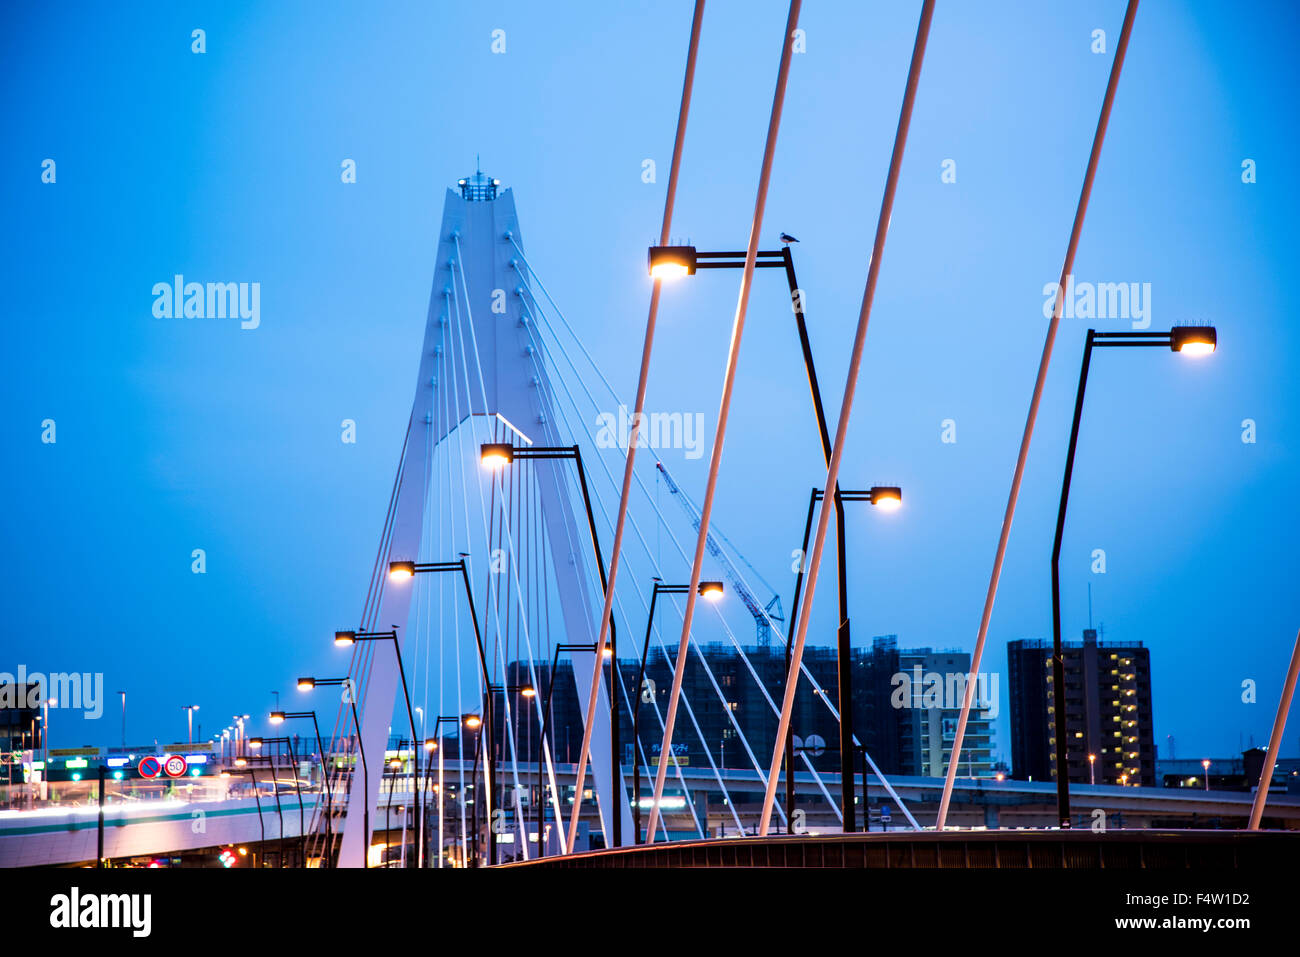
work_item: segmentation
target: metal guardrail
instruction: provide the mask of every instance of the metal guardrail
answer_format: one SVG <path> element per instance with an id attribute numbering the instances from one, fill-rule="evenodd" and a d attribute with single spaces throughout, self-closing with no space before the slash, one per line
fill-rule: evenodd
<path id="1" fill-rule="evenodd" d="M 1236 831 L 1113 831 L 1108 833 L 1010 830 L 1005 831 L 862 834 L 733 839 L 671 843 L 598 851 L 499 866 L 503 867 L 586 869 L 719 868 L 946 869 L 1161 869 L 1165 870 L 1290 868 L 1300 853 L 1300 832 Z"/>

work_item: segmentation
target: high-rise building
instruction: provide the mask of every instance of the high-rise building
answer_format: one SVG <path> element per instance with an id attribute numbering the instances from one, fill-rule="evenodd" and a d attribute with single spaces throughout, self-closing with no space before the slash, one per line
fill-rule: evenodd
<path id="1" fill-rule="evenodd" d="M 944 775 L 959 713 L 970 655 L 961 651 L 899 650 L 896 635 L 875 637 L 870 647 L 852 649 L 854 733 L 880 770 L 887 774 Z M 766 768 L 772 752 L 777 721 L 772 707 L 782 702 L 786 677 L 785 648 L 747 647 L 743 658 L 731 644 L 711 643 L 692 648 L 682 684 L 689 706 L 680 713 L 673 745 L 678 762 L 686 767 Z M 813 679 L 801 678 L 790 727 L 807 760 L 820 771 L 839 771 L 838 724 L 819 696 L 836 694 L 838 668 L 835 647 L 807 645 L 802 662 Z M 640 663 L 630 659 L 620 659 L 620 735 L 623 765 L 657 766 L 662 737 L 661 717 L 670 693 L 672 669 L 662 650 L 654 649 L 648 658 L 640 702 L 639 747 L 634 753 L 631 708 Z M 575 761 L 584 732 L 569 661 L 559 661 L 547 734 L 558 762 Z M 971 713 L 960 772 L 980 777 L 993 775 L 993 711 L 981 706 Z M 525 715 L 516 718 L 520 759 L 536 760 L 540 734 Z M 523 662 L 510 665 L 510 683 L 527 684 L 529 671 Z M 534 669 L 543 692 L 550 687 L 549 663 Z M 505 756 L 504 731 L 498 722 L 498 753 Z M 916 687 L 899 690 L 905 678 Z M 798 757 L 797 768 L 806 768 L 804 757 Z M 982 686 L 981 703 L 989 690 Z"/>
<path id="2" fill-rule="evenodd" d="M 920 648 L 899 651 L 899 670 L 894 682 L 894 695 L 901 731 L 900 773 L 908 775 L 934 777 L 945 776 L 965 693 L 966 682 L 970 666 L 970 654 L 962 651 Z M 993 724 L 998 709 L 998 688 L 987 676 L 977 679 L 975 696 L 964 739 L 958 770 L 960 777 L 991 777 L 995 774 L 993 750 L 994 731 Z"/>
<path id="3" fill-rule="evenodd" d="M 1065 681 L 1064 698 L 1068 779 L 1073 782 L 1156 786 L 1156 776 L 1149 652 L 1140 642 L 1099 642 L 1096 629 L 1086 629 L 1082 641 L 1063 642 Z M 1020 640 L 1007 643 L 1012 735 L 1013 775 L 1016 779 L 1055 780 L 1055 708 L 1059 706 L 1051 668 L 1052 643 L 1044 640 Z"/>

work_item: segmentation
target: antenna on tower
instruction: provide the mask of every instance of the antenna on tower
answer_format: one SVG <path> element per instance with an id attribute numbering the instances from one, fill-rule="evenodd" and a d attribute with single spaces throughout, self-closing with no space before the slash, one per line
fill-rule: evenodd
<path id="1" fill-rule="evenodd" d="M 1087 587 L 1088 593 L 1088 611 L 1089 629 L 1092 629 L 1093 625 L 1092 618 L 1092 604 L 1091 583 L 1089 582 Z"/>

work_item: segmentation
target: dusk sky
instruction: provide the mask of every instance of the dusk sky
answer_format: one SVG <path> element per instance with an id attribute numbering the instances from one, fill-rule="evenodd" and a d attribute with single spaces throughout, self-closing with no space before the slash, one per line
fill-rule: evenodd
<path id="1" fill-rule="evenodd" d="M 659 233 L 691 13 L 688 0 L 648 4 L 275 3 L 238 11 L 215 3 L 7 6 L 0 12 L 6 142 L 0 173 L 11 226 L 1 239 L 9 304 L 0 383 L 6 616 L 0 670 L 103 673 L 104 717 L 53 716 L 53 746 L 119 743 L 118 690 L 128 692 L 131 743 L 183 741 L 187 703 L 208 734 L 238 713 L 264 714 L 299 675 L 342 673 L 327 636 L 359 616 L 410 409 L 445 191 L 476 166 L 513 189 L 529 260 L 616 392 L 632 401 L 650 289 L 644 255 Z M 1003 674 L 997 751 L 1010 758 L 1005 643 L 1051 636 L 1049 556 L 1084 331 L 1213 323 L 1219 350 L 1197 361 L 1154 349 L 1094 353 L 1062 556 L 1063 632 L 1076 639 L 1092 615 L 1105 640 L 1141 640 L 1150 647 L 1159 756 L 1226 757 L 1267 739 L 1299 617 L 1300 379 L 1285 296 L 1297 251 L 1296 5 L 1149 4 L 1139 10 L 1074 270 L 1077 282 L 1139 284 L 1145 316 L 1062 319 L 982 667 Z M 1069 4 L 941 2 L 936 10 L 873 311 L 842 475 L 844 487 L 900 484 L 906 507 L 890 517 L 849 509 L 854 641 L 897 633 L 900 646 L 972 649 L 1046 326 L 1044 285 L 1057 281 L 1124 10 L 1121 0 Z M 807 2 L 802 19 L 807 51 L 794 56 L 761 245 L 790 232 L 827 408 L 838 410 L 920 4 Z M 771 269 L 755 280 L 713 520 L 791 605 L 790 551 L 799 545 L 809 489 L 826 479 L 783 279 Z M 713 0 L 707 6 L 673 234 L 704 249 L 742 249 L 747 237 L 787 5 Z M 665 287 L 647 409 L 702 415 L 712 437 L 740 273 L 732 270 Z M 155 318 L 153 286 L 179 274 L 196 281 L 260 283 L 260 324 Z M 678 481 L 699 502 L 709 459 L 663 452 Z M 826 567 L 810 642 L 832 644 L 833 576 Z M 603 477 L 594 489 L 611 515 L 618 499 Z M 1300 755 L 1294 719 L 1280 753 Z M 340 442 L 341 420 L 356 421 L 356 444 Z M 192 53 L 192 30 L 205 30 L 206 53 Z M 193 550 L 205 550 L 206 573 L 192 573 Z"/>

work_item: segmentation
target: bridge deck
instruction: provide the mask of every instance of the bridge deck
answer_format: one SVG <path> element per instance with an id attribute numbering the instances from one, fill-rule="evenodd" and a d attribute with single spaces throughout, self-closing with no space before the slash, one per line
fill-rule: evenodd
<path id="1" fill-rule="evenodd" d="M 1300 833 L 1254 831 L 1115 831 L 1099 834 L 1088 831 L 1005 831 L 890 833 L 729 839 L 682 842 L 598 851 L 499 866 L 511 868 L 643 869 L 674 868 L 1005 869 L 1254 869 L 1290 866 L 1300 849 Z"/>

